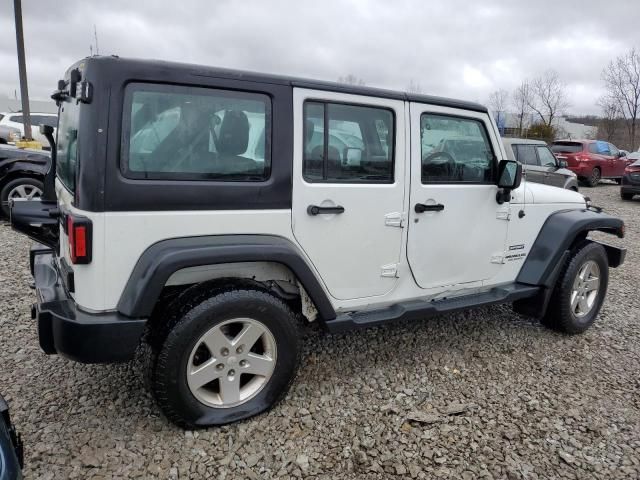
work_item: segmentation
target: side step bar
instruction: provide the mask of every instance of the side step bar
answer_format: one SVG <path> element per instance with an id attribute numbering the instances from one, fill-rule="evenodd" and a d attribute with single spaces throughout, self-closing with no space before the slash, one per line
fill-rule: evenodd
<path id="1" fill-rule="evenodd" d="M 419 320 L 435 315 L 484 305 L 508 303 L 518 300 L 535 296 L 540 291 L 540 287 L 518 283 L 514 283 L 494 288 L 486 292 L 481 293 L 429 301 L 421 300 L 413 300 L 393 305 L 382 309 L 360 312 L 339 314 L 335 319 L 326 322 L 327 329 L 332 333 L 338 333 L 357 328 L 363 328 L 380 325 L 390 322 L 404 320 Z"/>

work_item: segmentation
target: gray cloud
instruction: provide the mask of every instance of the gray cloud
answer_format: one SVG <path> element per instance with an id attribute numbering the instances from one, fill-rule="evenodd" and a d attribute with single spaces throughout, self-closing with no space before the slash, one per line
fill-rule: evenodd
<path id="1" fill-rule="evenodd" d="M 568 86 L 573 113 L 597 113 L 596 98 L 602 93 L 601 70 L 611 59 L 634 46 L 640 47 L 640 2 L 627 0 L 610 0 L 604 9 L 599 0 L 565 1 L 538 0 L 534 2 L 486 0 L 481 2 L 401 0 L 397 1 L 327 0 L 320 2 L 288 0 L 200 0 L 176 2 L 115 0 L 109 2 L 70 0 L 60 3 L 47 0 L 22 0 L 30 89 L 33 98 L 46 98 L 66 68 L 76 60 L 89 54 L 89 46 L 93 41 L 93 24 L 97 25 L 100 53 L 131 57 L 154 58 L 332 80 L 351 72 L 371 86 L 404 89 L 412 79 L 420 84 L 425 93 L 485 101 L 491 91 L 501 87 L 510 91 L 524 78 L 536 75 L 549 68 L 556 68 Z M 18 84 L 12 2 L 6 1 L 0 4 L 0 31 L 4 33 L 0 45 L 0 95 L 12 95 Z"/>

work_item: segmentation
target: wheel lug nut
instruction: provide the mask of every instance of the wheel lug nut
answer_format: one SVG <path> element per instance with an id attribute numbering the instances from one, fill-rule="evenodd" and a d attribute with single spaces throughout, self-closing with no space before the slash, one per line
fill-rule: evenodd
<path id="1" fill-rule="evenodd" d="M 247 361 L 245 360 L 241 360 L 239 363 L 240 366 L 243 367 L 247 366 Z"/>
<path id="2" fill-rule="evenodd" d="M 228 348 L 222 348 L 221 351 L 222 356 L 226 356 L 230 353 L 229 352 Z"/>
<path id="3" fill-rule="evenodd" d="M 235 370 L 230 370 L 228 373 L 229 377 L 233 377 L 235 374 Z"/>
<path id="4" fill-rule="evenodd" d="M 241 354 L 243 351 L 243 347 L 242 345 L 240 346 L 236 349 L 236 353 Z"/>
<path id="5" fill-rule="evenodd" d="M 216 369 L 219 370 L 225 369 L 224 368 L 224 364 L 220 363 L 216 365 Z"/>

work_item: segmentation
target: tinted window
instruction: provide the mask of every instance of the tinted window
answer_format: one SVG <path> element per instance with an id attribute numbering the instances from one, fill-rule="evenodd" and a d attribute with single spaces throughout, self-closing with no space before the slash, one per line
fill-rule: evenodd
<path id="1" fill-rule="evenodd" d="M 61 181 L 72 193 L 75 189 L 75 178 L 76 174 L 78 157 L 77 152 L 78 129 L 79 123 L 79 105 L 72 101 L 63 103 L 60 110 L 60 120 L 56 139 L 57 157 L 56 174 Z"/>
<path id="2" fill-rule="evenodd" d="M 551 150 L 555 153 L 578 153 L 582 151 L 583 147 L 582 143 L 578 142 L 554 142 L 551 147 Z"/>
<path id="3" fill-rule="evenodd" d="M 485 183 L 493 181 L 494 175 L 494 156 L 484 123 L 479 120 L 432 114 L 422 114 L 421 119 L 421 133 L 422 183 L 431 183 L 461 182 L 466 183 Z"/>
<path id="4" fill-rule="evenodd" d="M 595 143 L 590 143 L 588 146 L 588 151 L 591 153 L 598 154 L 599 152 L 598 145 Z"/>
<path id="5" fill-rule="evenodd" d="M 56 129 L 58 120 L 56 116 L 42 115 L 31 115 L 31 122 L 33 126 L 38 126 L 42 124 L 50 126 Z"/>
<path id="6" fill-rule="evenodd" d="M 304 108 L 304 132 L 303 175 L 306 181 L 316 182 L 393 183 L 393 145 L 394 117 L 391 111 L 381 108 L 329 103 L 306 102 Z"/>
<path id="7" fill-rule="evenodd" d="M 540 165 L 545 166 L 556 166 L 556 158 L 546 146 L 537 146 L 537 152 L 539 157 Z"/>
<path id="8" fill-rule="evenodd" d="M 265 95 L 243 92 L 174 86 L 134 86 L 129 87 L 127 92 L 123 136 L 123 152 L 122 167 L 127 175 L 134 178 L 191 179 L 207 179 L 237 181 L 261 181 L 267 179 L 270 173 L 270 99 Z"/>
<path id="9" fill-rule="evenodd" d="M 536 155 L 535 147 L 532 145 L 518 145 L 513 148 L 518 152 L 516 158 L 520 163 L 527 165 L 538 165 L 538 159 Z"/>
<path id="10" fill-rule="evenodd" d="M 24 116 L 20 115 L 9 116 L 9 121 L 17 123 L 23 123 L 23 117 Z"/>

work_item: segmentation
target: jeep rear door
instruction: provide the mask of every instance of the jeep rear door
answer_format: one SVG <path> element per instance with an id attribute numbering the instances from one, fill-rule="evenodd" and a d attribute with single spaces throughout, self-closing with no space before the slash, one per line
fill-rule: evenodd
<path id="1" fill-rule="evenodd" d="M 317 270 L 331 295 L 337 299 L 344 300 L 384 295 L 394 287 L 397 281 L 397 268 L 402 247 L 402 221 L 405 163 L 405 103 L 399 100 L 294 88 L 294 154 L 292 220 L 294 236 Z"/>
<path id="2" fill-rule="evenodd" d="M 499 273 L 503 263 L 509 211 L 508 204 L 499 205 L 496 200 L 497 187 L 495 180 L 497 164 L 499 140 L 487 113 L 414 103 L 410 103 L 411 131 L 411 176 L 407 253 L 409 264 L 418 285 L 425 289 L 488 281 Z"/>

